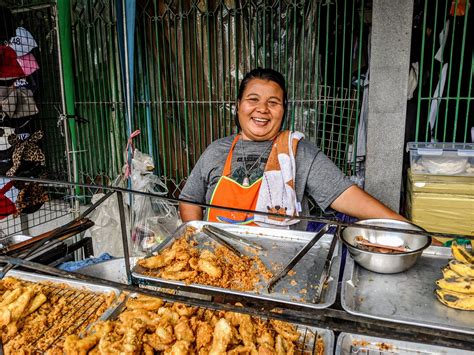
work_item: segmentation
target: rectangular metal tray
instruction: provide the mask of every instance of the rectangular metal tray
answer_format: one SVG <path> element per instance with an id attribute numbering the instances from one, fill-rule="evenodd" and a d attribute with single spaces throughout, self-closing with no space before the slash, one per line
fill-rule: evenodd
<path id="1" fill-rule="evenodd" d="M 385 338 L 372 337 L 349 333 L 340 333 L 337 340 L 335 355 L 350 355 L 354 354 L 377 355 L 393 354 L 416 355 L 440 354 L 453 355 L 464 355 L 473 354 L 470 351 L 458 349 L 419 343 L 396 340 Z"/>
<path id="2" fill-rule="evenodd" d="M 116 308 L 120 306 L 123 301 L 118 302 L 118 298 L 121 292 L 119 289 L 101 285 L 98 285 L 81 281 L 58 277 L 14 270 L 7 271 L 6 277 L 13 277 L 21 280 L 39 283 L 40 282 L 51 282 L 68 285 L 72 288 L 85 291 L 89 291 L 97 293 L 107 293 L 112 292 L 115 294 L 115 298 L 112 303 L 99 318 L 98 320 L 107 320 L 110 314 L 114 313 Z"/>
<path id="3" fill-rule="evenodd" d="M 307 354 L 313 354 L 315 349 L 314 348 L 316 336 L 320 335 L 324 343 L 324 355 L 332 355 L 334 352 L 334 348 L 335 336 L 333 331 L 329 329 L 321 328 L 312 326 L 308 326 L 300 324 L 289 322 L 295 326 L 300 334 L 299 343 L 305 351 L 296 351 L 296 353 Z M 106 320 L 113 320 L 117 318 L 125 309 L 126 304 L 126 300 L 125 298 L 122 304 L 111 313 L 108 316 Z M 130 294 L 127 299 L 131 297 L 136 297 L 136 294 Z"/>
<path id="4" fill-rule="evenodd" d="M 414 266 L 406 272 L 395 274 L 380 274 L 369 271 L 360 266 L 348 255 L 346 259 L 341 295 L 341 304 L 346 311 L 352 314 L 373 318 L 401 323 L 466 333 L 474 335 L 474 317 L 472 312 L 453 309 L 441 304 L 437 299 L 434 293 L 436 287 L 435 280 L 442 278 L 441 268 L 446 265 L 451 257 L 451 252 L 449 248 L 431 246 L 425 250 L 420 258 Z"/>
<path id="5" fill-rule="evenodd" d="M 328 287 L 324 289 L 320 301 L 314 304 L 313 300 L 333 235 L 328 233 L 321 238 L 293 269 L 297 273 L 293 276 L 287 275 L 277 283 L 270 294 L 264 289 L 258 292 L 254 291 L 245 292 L 198 284 L 191 284 L 187 285 L 181 281 L 170 280 L 144 275 L 144 269 L 138 265 L 133 268 L 131 276 L 139 282 L 144 283 L 151 282 L 159 286 L 197 293 L 229 295 L 240 296 L 248 300 L 253 299 L 316 309 L 327 308 L 335 302 L 340 265 L 341 246 L 338 242 L 333 255 L 328 282 Z M 316 233 L 258 227 L 240 226 L 199 221 L 193 221 L 184 224 L 169 238 L 159 246 L 160 250 L 170 245 L 183 234 L 184 229 L 189 225 L 200 230 L 204 224 L 212 224 L 261 245 L 266 250 L 257 254 L 269 270 L 275 273 L 281 269 Z M 232 240 L 227 240 L 240 251 L 248 255 L 250 254 L 245 248 Z M 195 236 L 197 240 L 207 241 L 211 239 L 199 231 Z M 296 281 L 296 285 L 291 285 L 292 280 Z"/>

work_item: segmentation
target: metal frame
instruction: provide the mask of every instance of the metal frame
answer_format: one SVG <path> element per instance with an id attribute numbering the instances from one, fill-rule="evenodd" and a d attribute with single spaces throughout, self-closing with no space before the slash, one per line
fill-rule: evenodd
<path id="1" fill-rule="evenodd" d="M 67 272 L 31 262 L 23 259 L 14 258 L 7 256 L 0 256 L 0 263 L 7 263 L 47 274 L 85 281 L 90 283 L 113 287 L 124 291 L 140 293 L 152 296 L 160 297 L 166 300 L 213 309 L 236 311 L 258 316 L 278 319 L 297 323 L 329 328 L 335 331 L 341 331 L 403 340 L 407 340 L 436 345 L 467 349 L 472 349 L 472 335 L 449 331 L 440 332 L 436 329 L 420 326 L 408 325 L 351 315 L 343 310 L 337 309 L 337 305 L 333 308 L 305 310 L 295 307 L 275 308 L 276 304 L 269 302 L 254 302 L 250 304 L 245 304 L 244 308 L 227 303 L 217 303 L 216 300 L 194 298 L 188 295 L 172 294 L 167 290 L 154 288 L 144 288 L 131 283 L 130 264 L 127 265 L 127 273 L 128 283 L 124 284 L 75 273 Z M 103 187 L 117 193 L 120 197 L 123 193 L 134 193 L 156 198 L 163 198 L 163 196 L 113 187 Z M 121 224 L 124 245 L 125 260 L 129 260 L 130 255 L 127 247 L 128 233 L 124 222 Z M 60 184 L 87 189 L 98 186 L 67 183 L 60 183 L 48 180 L 38 181 L 45 184 Z M 327 220 L 309 217 L 303 217 L 309 219 L 336 225 L 340 228 L 350 224 L 333 220 Z M 122 205 L 121 216 L 124 217 L 123 204 L 118 197 L 120 209 Z M 382 230 L 398 231 L 398 229 L 378 227 Z M 169 198 L 163 199 L 179 203 L 180 200 Z M 413 231 L 413 234 L 423 234 L 427 232 L 419 232 Z M 225 301 L 233 301 L 231 297 Z"/>

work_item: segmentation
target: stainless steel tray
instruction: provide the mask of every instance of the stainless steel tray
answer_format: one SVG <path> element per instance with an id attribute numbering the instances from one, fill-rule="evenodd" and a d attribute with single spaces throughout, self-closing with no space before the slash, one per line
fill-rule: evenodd
<path id="1" fill-rule="evenodd" d="M 324 355 L 332 355 L 334 352 L 334 348 L 335 336 L 333 331 L 329 329 L 322 328 L 293 323 L 289 322 L 295 326 L 300 334 L 300 338 L 298 342 L 298 348 L 296 352 L 298 354 L 314 354 L 316 349 L 315 348 L 317 336 L 318 334 L 321 337 L 324 343 Z M 112 320 L 116 319 L 125 308 L 126 300 L 118 307 L 114 312 L 109 314 L 106 320 Z M 136 297 L 136 294 L 130 294 L 127 299 L 131 297 Z"/>
<path id="2" fill-rule="evenodd" d="M 340 267 L 341 246 L 339 241 L 334 251 L 327 288 L 323 290 L 322 297 L 318 303 L 313 302 L 314 297 L 333 235 L 326 233 L 300 261 L 294 268 L 296 274 L 292 276 L 287 275 L 277 283 L 270 294 L 264 289 L 258 292 L 252 291 L 245 292 L 198 284 L 191 284 L 187 285 L 181 281 L 170 280 L 144 275 L 144 269 L 137 264 L 132 271 L 132 276 L 140 282 L 151 282 L 163 287 L 199 293 L 230 295 L 243 297 L 248 300 L 253 299 L 275 302 L 303 307 L 318 309 L 326 308 L 333 304 L 336 298 L 337 284 Z M 204 224 L 213 224 L 229 232 L 242 236 L 263 246 L 266 250 L 258 255 L 269 270 L 275 273 L 282 268 L 316 233 L 257 227 L 239 226 L 199 221 L 193 221 L 184 224 L 174 233 L 172 237 L 164 241 L 160 247 L 162 249 L 170 245 L 182 235 L 186 226 L 191 226 L 200 230 Z M 204 233 L 198 232 L 195 236 L 197 240 L 207 241 L 211 240 Z M 231 244 L 244 253 L 249 254 L 247 250 L 236 242 L 229 240 Z M 297 285 L 291 286 L 292 280 L 296 281 Z"/>
<path id="3" fill-rule="evenodd" d="M 52 282 L 56 283 L 65 284 L 75 289 L 79 290 L 88 291 L 96 293 L 106 293 L 113 292 L 115 295 L 115 299 L 112 303 L 99 318 L 99 320 L 104 320 L 108 319 L 109 315 L 114 313 L 115 309 L 120 306 L 123 301 L 119 301 L 118 298 L 121 292 L 119 289 L 80 281 L 52 276 L 37 274 L 15 270 L 11 270 L 7 272 L 6 277 L 10 276 L 19 279 L 26 281 L 37 282 Z"/>
<path id="4" fill-rule="evenodd" d="M 335 355 L 341 355 L 364 354 L 368 355 L 403 354 L 409 355 L 440 354 L 464 355 L 472 354 L 472 352 L 458 349 L 412 342 L 365 336 L 349 333 L 340 333 L 337 340 Z"/>
<path id="5" fill-rule="evenodd" d="M 351 257 L 347 256 L 341 292 L 341 304 L 346 311 L 352 314 L 401 323 L 422 326 L 465 333 L 474 334 L 474 317 L 473 312 L 453 309 L 445 306 L 439 302 L 434 294 L 436 286 L 435 281 L 442 277 L 441 268 L 446 265 L 451 257 L 451 252 L 449 248 L 431 246 L 425 250 L 415 266 L 403 273 L 393 274 L 380 274 L 369 271 L 357 265 Z"/>

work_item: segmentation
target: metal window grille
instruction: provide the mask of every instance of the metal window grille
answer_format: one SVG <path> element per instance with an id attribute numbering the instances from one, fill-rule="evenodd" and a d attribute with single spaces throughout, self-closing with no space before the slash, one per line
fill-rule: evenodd
<path id="1" fill-rule="evenodd" d="M 205 148 L 211 141 L 234 132 L 235 102 L 240 81 L 248 70 L 258 66 L 275 68 L 286 76 L 289 93 L 289 109 L 286 126 L 304 132 L 308 139 L 318 144 L 333 161 L 348 174 L 354 173 L 355 161 L 350 154 L 350 146 L 355 144 L 354 134 L 356 130 L 362 96 L 354 82 L 358 83 L 366 61 L 367 27 L 363 24 L 370 16 L 363 1 L 174 1 L 151 1 L 138 5 L 136 23 L 135 115 L 138 127 L 142 129 L 140 148 L 152 154 L 159 163 L 160 174 L 170 179 L 178 189 Z"/>
<path id="2" fill-rule="evenodd" d="M 421 0 L 415 2 L 414 23 L 412 41 L 412 63 L 419 63 L 418 86 L 416 96 L 416 116 L 408 114 L 409 140 L 420 141 L 459 142 L 469 142 L 473 141 L 471 130 L 474 126 L 474 58 L 473 45 L 474 41 L 472 1 L 433 1 Z"/>
<path id="3" fill-rule="evenodd" d="M 61 90 L 56 22 L 57 16 L 55 4 L 50 1 L 10 1 L 2 2 L 2 12 L 3 16 L 1 21 L 2 69 L 0 85 L 15 94 L 16 104 L 9 107 L 2 106 L 0 152 L 5 153 L 9 148 L 10 152 L 2 161 L 0 175 L 8 175 L 30 177 L 66 180 L 68 170 L 65 141 L 62 130 L 62 124 L 59 120 L 61 109 Z M 0 232 L 6 236 L 22 232 L 28 234 L 31 228 L 68 215 L 70 211 L 70 200 L 64 197 L 68 190 L 47 189 L 39 190 L 39 185 L 32 183 L 17 183 L 4 193 L 5 199 L 0 202 L 0 210 L 4 211 L 12 203 L 16 204 L 17 213 L 3 214 L 0 220 Z M 33 142 L 44 153 L 45 159 L 44 163 L 28 160 L 37 153 L 28 156 L 26 147 L 21 154 L 20 165 L 12 171 L 15 164 L 13 157 L 18 147 L 25 142 Z M 10 147 L 9 136 L 13 134 L 17 141 Z M 22 73 L 13 73 L 16 63 L 20 65 Z M 5 186 L 11 179 L 1 179 L 1 186 Z M 41 202 L 35 201 L 33 191 L 41 197 Z M 20 210 L 21 205 L 19 197 L 23 199 L 26 208 Z M 12 79 L 5 78 L 5 67 L 10 74 Z M 44 137 L 37 139 L 33 138 L 41 131 Z M 8 51 L 16 55 L 10 58 Z"/>

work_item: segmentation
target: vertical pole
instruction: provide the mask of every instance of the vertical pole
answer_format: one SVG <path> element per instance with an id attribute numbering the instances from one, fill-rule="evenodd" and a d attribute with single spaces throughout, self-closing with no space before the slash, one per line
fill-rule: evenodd
<path id="1" fill-rule="evenodd" d="M 71 10 L 69 1 L 58 1 L 57 6 L 58 14 L 57 18 L 59 58 L 59 66 L 61 89 L 62 110 L 63 114 L 66 119 L 63 119 L 64 131 L 66 143 L 66 154 L 69 181 L 79 183 L 77 156 L 78 147 L 77 140 L 76 123 L 74 119 L 68 119 L 75 116 L 75 87 L 74 82 L 72 36 Z M 79 199 L 72 199 L 72 210 L 76 212 L 75 218 L 79 213 Z M 70 194 L 76 196 L 81 196 L 81 190 L 78 186 L 74 190 L 70 186 Z M 81 249 L 74 252 L 75 259 L 78 260 L 82 258 L 82 251 Z M 74 236 L 73 241 L 77 242 L 81 237 Z"/>
<path id="2" fill-rule="evenodd" d="M 132 279 L 131 279 L 130 256 L 128 245 L 127 228 L 125 220 L 125 214 L 124 207 L 123 196 L 121 191 L 117 191 L 117 198 L 119 210 L 120 222 L 122 239 L 124 254 L 125 269 L 127 278 L 127 284 L 131 284 Z"/>
<path id="3" fill-rule="evenodd" d="M 60 52 L 59 61 L 59 69 L 61 78 L 62 104 L 63 113 L 68 117 L 75 117 L 75 90 L 73 69 L 72 31 L 70 5 L 70 1 L 57 1 L 58 14 L 57 18 L 58 30 L 58 47 Z M 64 129 L 66 137 L 66 141 L 68 164 L 68 178 L 74 182 L 78 182 L 77 151 L 77 138 L 75 121 L 67 119 L 64 122 Z M 72 160 L 72 166 L 68 163 Z"/>

